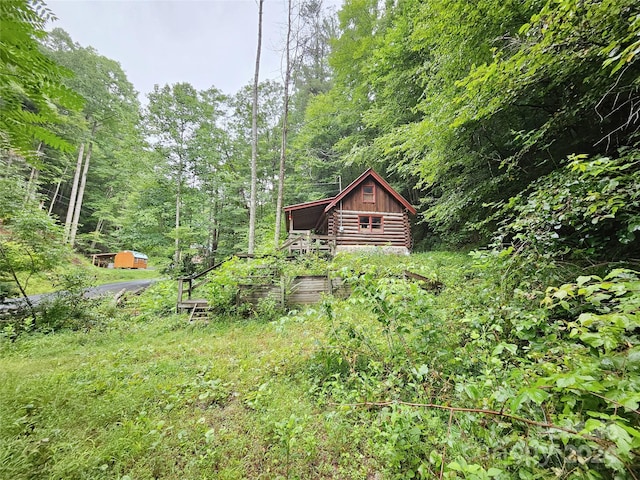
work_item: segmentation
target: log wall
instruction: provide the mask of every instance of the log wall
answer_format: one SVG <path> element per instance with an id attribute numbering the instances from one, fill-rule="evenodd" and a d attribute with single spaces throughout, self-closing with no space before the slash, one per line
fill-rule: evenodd
<path id="1" fill-rule="evenodd" d="M 328 228 L 329 235 L 335 235 L 337 245 L 368 245 L 379 246 L 390 245 L 411 248 L 411 241 L 410 224 L 406 212 L 375 212 L 344 210 L 335 209 L 330 212 Z M 382 231 L 361 232 L 359 226 L 359 219 L 360 215 L 369 215 L 382 216 Z M 342 231 L 339 230 L 342 225 Z"/>

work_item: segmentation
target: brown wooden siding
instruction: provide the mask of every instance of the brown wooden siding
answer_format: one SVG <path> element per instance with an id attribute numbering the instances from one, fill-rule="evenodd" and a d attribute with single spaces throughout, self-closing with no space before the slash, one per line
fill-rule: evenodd
<path id="1" fill-rule="evenodd" d="M 271 284 L 239 285 L 237 296 L 237 305 L 248 304 L 258 305 L 261 300 L 268 298 L 274 300 L 282 306 L 318 303 L 322 298 L 322 294 L 332 294 L 339 298 L 346 298 L 350 293 L 350 288 L 342 282 L 341 278 L 330 278 L 326 276 L 298 276 L 291 279 L 289 287 L 285 289 L 286 279 L 281 277 L 279 284 Z"/>
<path id="2" fill-rule="evenodd" d="M 321 300 L 321 293 L 331 293 L 331 286 L 330 279 L 326 276 L 300 276 L 293 279 L 290 286 L 290 291 L 287 297 L 287 304 L 291 305 L 298 304 L 311 304 L 316 303 Z"/>
<path id="3" fill-rule="evenodd" d="M 342 209 L 361 212 L 380 212 L 403 213 L 403 206 L 394 198 L 377 182 L 370 180 L 365 182 L 357 187 L 347 197 L 342 200 Z M 371 183 L 375 184 L 375 203 L 364 203 L 363 198 L 362 186 Z M 336 208 L 340 208 L 339 204 Z"/>
<path id="4" fill-rule="evenodd" d="M 281 285 L 271 285 L 258 284 L 254 285 L 239 285 L 236 300 L 238 305 L 246 303 L 257 305 L 260 300 L 267 298 L 271 299 L 281 304 L 283 300 L 283 291 Z"/>
<path id="5" fill-rule="evenodd" d="M 336 235 L 338 245 L 370 245 L 381 246 L 386 245 L 411 247 L 411 238 L 408 217 L 405 212 L 379 212 L 342 210 L 334 209 L 329 215 L 329 235 Z M 383 225 L 382 232 L 360 232 L 359 225 L 359 215 L 375 215 L 383 217 Z M 343 228 L 343 232 L 338 231 L 341 224 Z"/>

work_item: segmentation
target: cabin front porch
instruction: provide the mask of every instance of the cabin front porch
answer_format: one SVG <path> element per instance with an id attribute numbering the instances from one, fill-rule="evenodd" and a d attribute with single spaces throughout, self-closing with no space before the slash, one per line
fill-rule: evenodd
<path id="1" fill-rule="evenodd" d="M 337 240 L 335 236 L 313 234 L 311 230 L 290 230 L 287 241 L 282 245 L 281 250 L 287 249 L 290 255 L 296 254 L 321 253 L 333 256 L 336 252 L 336 248 Z"/>

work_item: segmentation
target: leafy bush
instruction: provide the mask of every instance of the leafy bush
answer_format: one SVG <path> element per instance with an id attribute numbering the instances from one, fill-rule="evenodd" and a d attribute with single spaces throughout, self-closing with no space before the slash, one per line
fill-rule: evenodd
<path id="1" fill-rule="evenodd" d="M 73 269 L 63 273 L 59 274 L 54 282 L 57 292 L 42 302 L 38 328 L 44 331 L 55 331 L 66 328 L 74 330 L 92 328 L 99 319 L 95 314 L 94 308 L 100 303 L 98 299 L 92 299 L 85 296 L 86 290 L 91 287 L 94 279 L 89 273 L 81 269 Z"/>
<path id="2" fill-rule="evenodd" d="M 155 283 L 148 288 L 139 296 L 129 302 L 131 307 L 137 313 L 141 313 L 143 316 L 151 318 L 158 316 L 168 315 L 175 311 L 176 307 L 177 289 L 177 283 L 174 279 Z"/>
<path id="3" fill-rule="evenodd" d="M 513 251 L 522 255 L 556 260 L 613 259 L 624 258 L 640 248 L 640 210 L 640 151 L 633 149 L 622 149 L 618 158 L 600 157 L 588 159 L 583 155 L 572 156 L 568 166 L 537 181 L 529 191 L 520 194 L 510 200 L 500 213 L 510 219 L 503 221 L 496 240 L 497 245 L 512 245 Z"/>
<path id="4" fill-rule="evenodd" d="M 553 475 L 569 478 L 623 478 L 638 468 L 640 447 L 640 355 L 640 279 L 637 271 L 615 270 L 605 277 L 581 276 L 574 282 L 540 292 L 515 287 L 504 281 L 505 271 L 514 267 L 512 261 L 495 262 L 495 257 L 481 255 L 472 267 L 454 272 L 443 270 L 439 277 L 446 287 L 440 293 L 426 290 L 390 274 L 403 266 L 380 268 L 360 259 L 359 270 L 347 271 L 353 294 L 349 300 L 326 302 L 324 312 L 331 324 L 329 335 L 308 370 L 319 399 L 348 404 L 351 422 L 367 427 L 374 450 L 391 478 L 433 478 L 443 473 L 449 478 L 540 478 Z"/>

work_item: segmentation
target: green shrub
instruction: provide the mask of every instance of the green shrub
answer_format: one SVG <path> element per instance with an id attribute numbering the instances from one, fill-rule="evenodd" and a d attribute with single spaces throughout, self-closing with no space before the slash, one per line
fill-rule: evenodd
<path id="1" fill-rule="evenodd" d="M 39 307 L 40 312 L 38 325 L 38 329 L 45 331 L 56 331 L 62 329 L 88 329 L 94 327 L 100 319 L 95 313 L 95 307 L 100 303 L 99 299 L 88 298 L 85 294 L 86 290 L 92 286 L 94 279 L 87 271 L 80 269 L 73 269 L 66 272 L 60 273 L 54 281 L 57 292 L 46 298 Z"/>
<path id="2" fill-rule="evenodd" d="M 632 149 L 622 149 L 618 158 L 600 157 L 589 159 L 583 155 L 572 156 L 568 166 L 537 181 L 530 190 L 511 199 L 499 214 L 508 218 L 502 222 L 496 241 L 497 246 L 510 245 L 519 256 L 551 260 L 608 260 L 624 258 L 640 248 L 640 213 L 640 151 Z"/>
<path id="3" fill-rule="evenodd" d="M 604 277 L 580 276 L 575 283 L 538 290 L 511 281 L 512 269 L 517 268 L 517 257 L 475 254 L 475 261 L 464 268 L 440 268 L 436 277 L 445 285 L 441 292 L 429 291 L 398 277 L 397 272 L 406 267 L 427 273 L 427 264 L 420 265 L 417 257 L 404 263 L 360 258 L 341 270 L 353 290 L 350 300 L 325 302 L 323 309 L 331 326 L 326 340 L 306 371 L 315 385 L 314 393 L 323 401 L 361 405 L 362 409 L 349 411 L 349 421 L 368 430 L 374 451 L 390 478 L 433 478 L 442 472 L 450 478 L 545 478 L 553 474 L 573 478 L 624 478 L 638 467 L 640 446 L 640 392 L 639 343 L 640 281 L 637 272 L 616 269 Z"/>

